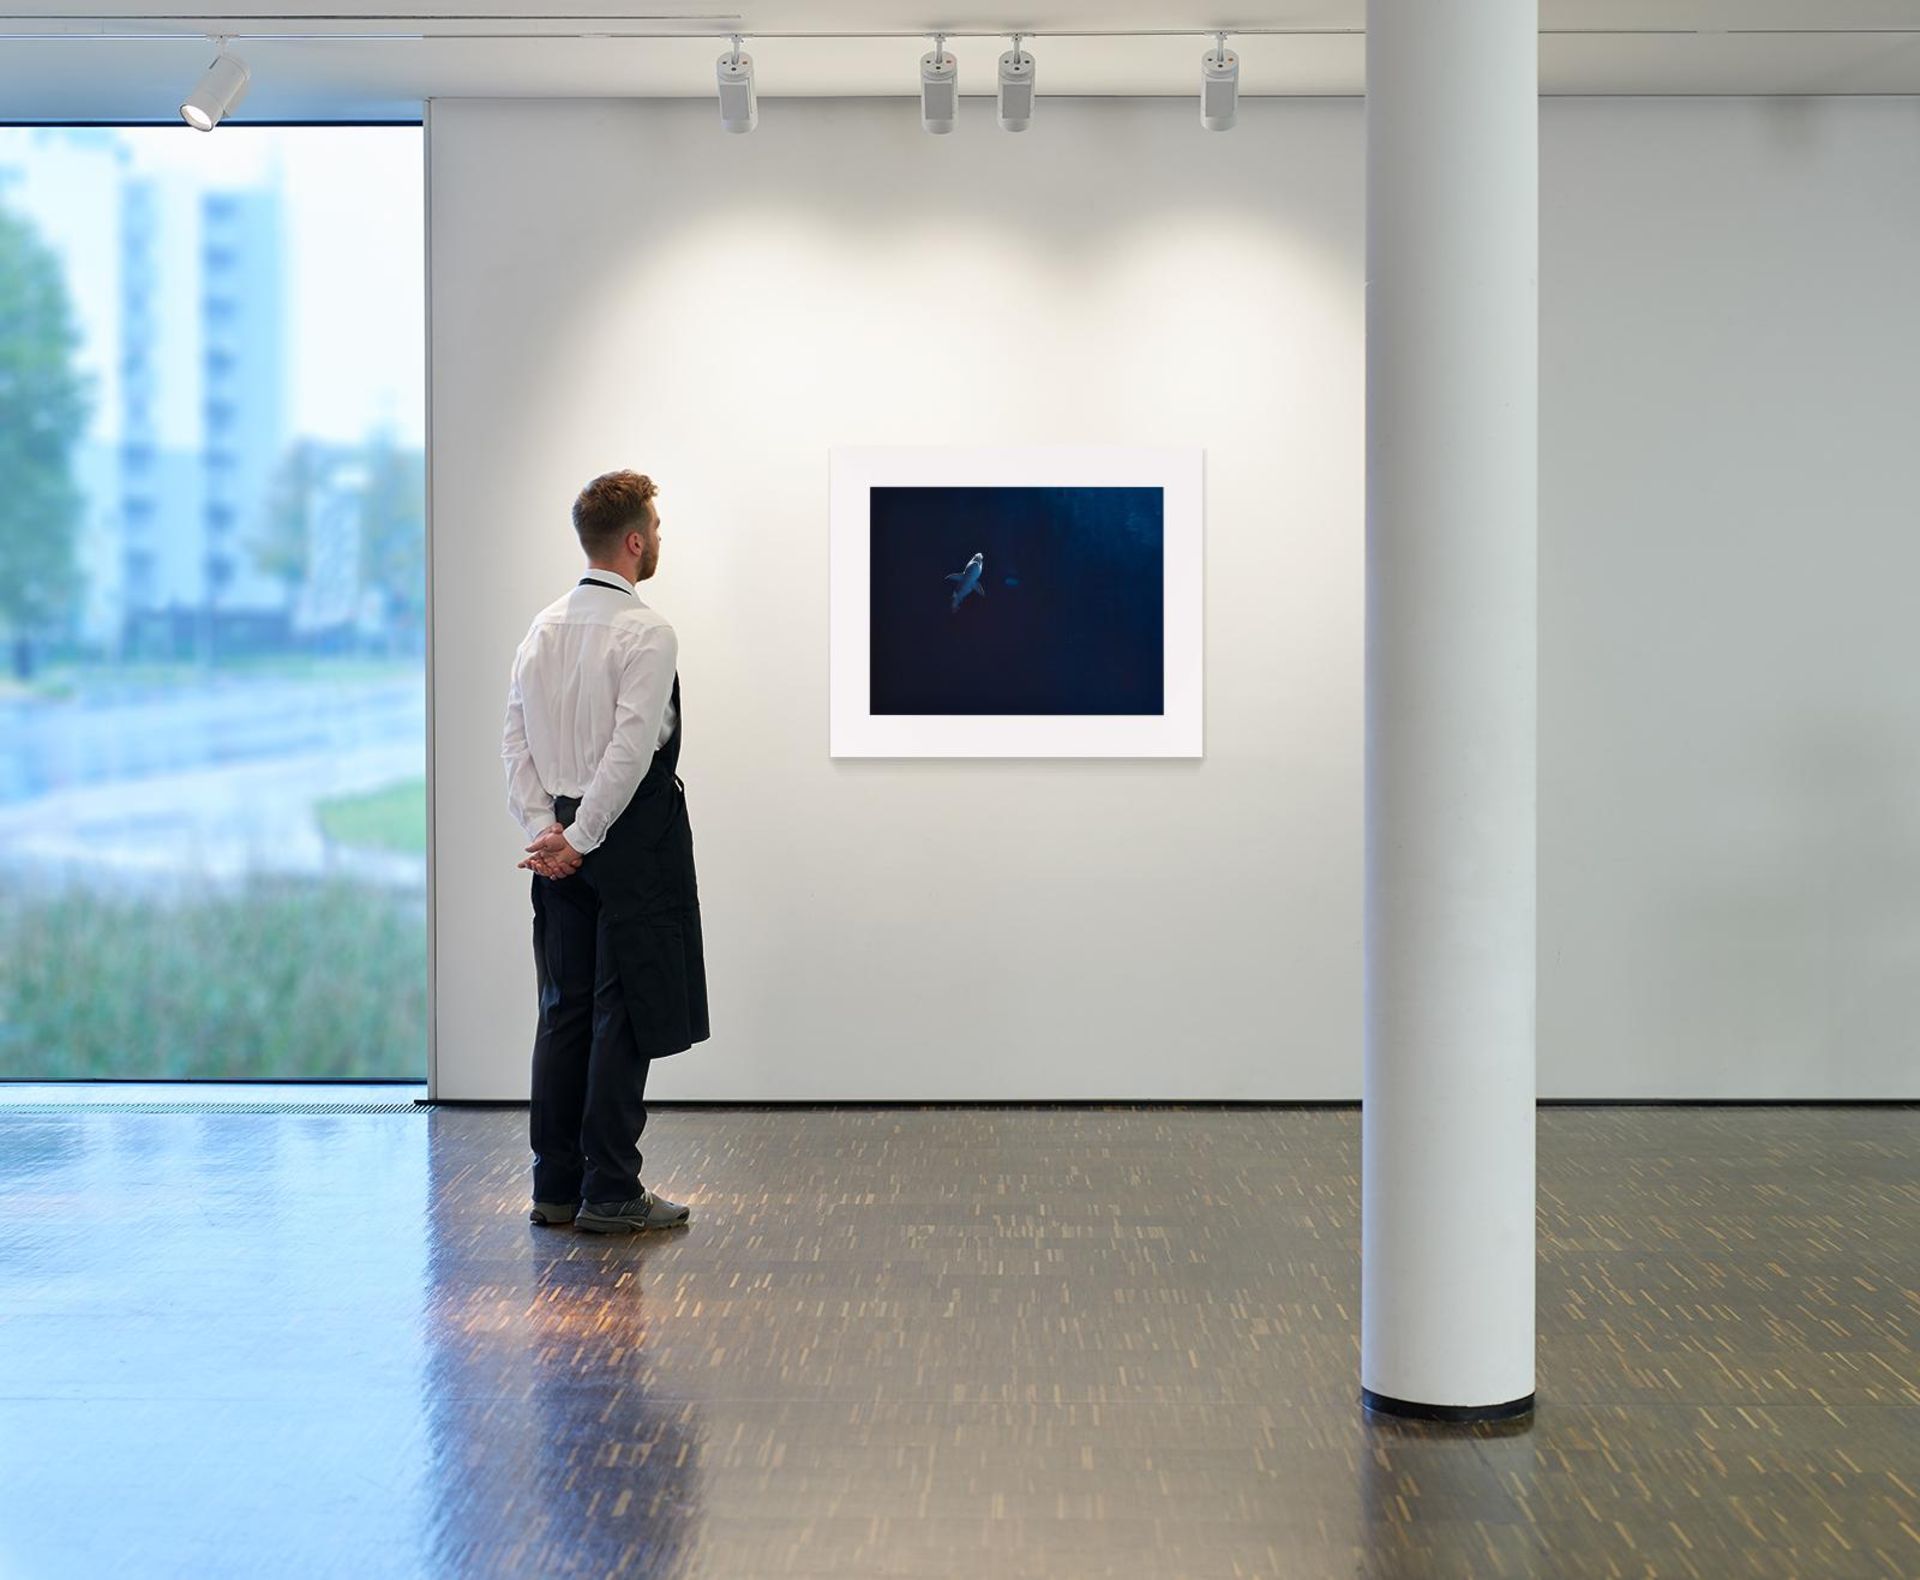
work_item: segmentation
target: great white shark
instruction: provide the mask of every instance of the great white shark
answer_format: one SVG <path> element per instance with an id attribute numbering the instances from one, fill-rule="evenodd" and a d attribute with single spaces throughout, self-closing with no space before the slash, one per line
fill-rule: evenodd
<path id="1" fill-rule="evenodd" d="M 956 612 L 964 600 L 972 593 L 984 597 L 983 577 L 984 573 L 984 553 L 975 553 L 963 571 L 948 574 L 946 580 L 959 584 L 953 589 L 952 610 Z"/>

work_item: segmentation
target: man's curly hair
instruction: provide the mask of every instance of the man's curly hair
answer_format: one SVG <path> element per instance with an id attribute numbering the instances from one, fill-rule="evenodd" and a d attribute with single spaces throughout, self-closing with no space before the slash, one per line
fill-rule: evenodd
<path id="1" fill-rule="evenodd" d="M 605 558 L 616 552 L 626 533 L 646 526 L 646 502 L 658 494 L 658 487 L 649 477 L 627 469 L 603 474 L 593 479 L 579 493 L 572 508 L 572 521 L 584 550 L 590 559 Z"/>

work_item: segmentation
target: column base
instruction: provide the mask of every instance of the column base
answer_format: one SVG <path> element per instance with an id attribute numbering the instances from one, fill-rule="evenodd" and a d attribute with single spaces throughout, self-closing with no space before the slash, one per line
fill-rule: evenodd
<path id="1" fill-rule="evenodd" d="M 1399 1417 L 1457 1423 L 1507 1421 L 1533 1414 L 1536 1395 L 1531 1393 L 1519 1399 L 1485 1406 L 1459 1406 L 1428 1404 L 1393 1398 L 1362 1388 L 1362 1405 L 1370 1412 Z"/>

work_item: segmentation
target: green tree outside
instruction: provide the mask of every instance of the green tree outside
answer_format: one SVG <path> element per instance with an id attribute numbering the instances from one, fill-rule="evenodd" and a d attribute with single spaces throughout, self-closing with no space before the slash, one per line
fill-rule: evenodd
<path id="1" fill-rule="evenodd" d="M 426 595 L 425 568 L 425 470 L 422 452 L 397 446 L 389 433 L 379 432 L 360 444 L 342 446 L 304 438 L 289 447 L 277 468 L 268 505 L 266 531 L 256 551 L 259 566 L 285 583 L 292 597 L 307 575 L 309 536 L 316 497 L 331 484 L 351 489 L 358 523 L 358 585 L 378 592 L 384 605 L 390 646 L 414 652 L 424 638 Z"/>
<path id="2" fill-rule="evenodd" d="M 267 500 L 265 530 L 255 546 L 255 557 L 260 569 L 284 583 L 291 598 L 306 577 L 308 526 L 313 497 L 321 486 L 328 462 L 325 447 L 313 440 L 300 439 L 289 445 L 275 470 Z"/>
<path id="3" fill-rule="evenodd" d="M 418 450 L 400 449 L 385 432 L 377 435 L 367 448 L 367 484 L 363 499 L 363 581 L 382 590 L 391 628 L 410 650 L 424 641 L 426 598 L 425 456 Z"/>
<path id="4" fill-rule="evenodd" d="M 77 582 L 77 538 L 84 502 L 73 468 L 73 449 L 84 430 L 90 410 L 91 382 L 72 365 L 79 338 L 60 260 L 25 220 L 0 206 L 0 632 L 10 644 L 14 674 L 22 680 L 32 677 L 35 639 L 47 634 L 69 615 Z"/>

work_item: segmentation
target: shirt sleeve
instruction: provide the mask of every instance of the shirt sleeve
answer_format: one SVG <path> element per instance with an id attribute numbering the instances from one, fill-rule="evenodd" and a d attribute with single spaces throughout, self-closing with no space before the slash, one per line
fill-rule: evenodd
<path id="1" fill-rule="evenodd" d="M 651 763 L 670 699 L 677 660 L 677 637 L 670 625 L 648 626 L 629 644 L 622 665 L 611 738 L 587 786 L 567 838 L 573 849 L 583 856 L 600 845 L 613 821 L 624 811 Z"/>
<path id="2" fill-rule="evenodd" d="M 506 773 L 509 810 L 529 839 L 534 839 L 554 822 L 552 800 L 542 785 L 527 742 L 523 702 L 519 674 L 519 660 L 516 654 L 509 690 L 502 744 L 502 756 Z"/>

